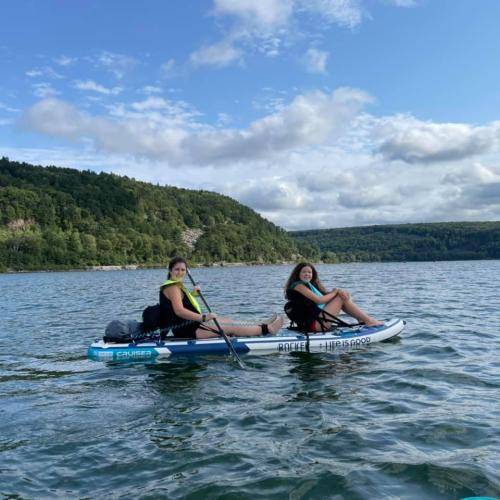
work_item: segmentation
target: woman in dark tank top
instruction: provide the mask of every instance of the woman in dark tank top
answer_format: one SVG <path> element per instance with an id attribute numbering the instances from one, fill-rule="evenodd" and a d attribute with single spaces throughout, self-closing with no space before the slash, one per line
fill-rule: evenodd
<path id="1" fill-rule="evenodd" d="M 172 326 L 172 331 L 175 337 L 203 339 L 219 337 L 218 330 L 212 322 L 216 318 L 226 334 L 234 336 L 256 336 L 277 333 L 283 325 L 283 318 L 278 315 L 274 315 L 271 320 L 260 325 L 253 325 L 249 326 L 239 325 L 227 318 L 219 318 L 214 312 L 203 313 L 195 298 L 200 289 L 196 287 L 191 293 L 185 286 L 183 281 L 187 273 L 187 261 L 179 256 L 170 261 L 168 279 L 160 290 L 160 304 L 162 319 Z"/>
<path id="2" fill-rule="evenodd" d="M 318 332 L 331 328 L 334 323 L 331 319 L 332 315 L 335 317 L 342 311 L 368 326 L 378 326 L 384 324 L 365 313 L 362 309 L 353 302 L 349 292 L 338 288 L 333 288 L 330 292 L 322 285 L 315 267 L 309 263 L 303 262 L 295 266 L 287 281 L 285 288 L 285 293 L 288 300 L 296 302 L 305 307 L 310 315 L 307 325 L 307 330 Z M 327 314 L 321 314 L 323 310 Z"/>

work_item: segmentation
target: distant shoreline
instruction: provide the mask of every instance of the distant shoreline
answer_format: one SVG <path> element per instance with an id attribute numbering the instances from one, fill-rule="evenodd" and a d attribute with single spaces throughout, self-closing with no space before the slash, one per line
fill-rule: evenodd
<path id="1" fill-rule="evenodd" d="M 67 272 L 79 272 L 102 271 L 107 272 L 112 271 L 135 270 L 160 269 L 166 269 L 168 264 L 167 261 L 165 264 L 153 265 L 130 264 L 126 265 L 112 265 L 90 266 L 79 268 L 43 269 L 31 270 L 16 270 L 8 269 L 4 271 L 0 271 L 0 274 L 15 274 L 38 273 Z M 296 262 L 273 262 L 217 262 L 210 264 L 202 264 L 198 263 L 190 264 L 191 268 L 231 267 L 261 266 L 268 265 L 291 265 Z"/>
<path id="2" fill-rule="evenodd" d="M 98 271 L 103 272 L 133 270 L 162 269 L 166 269 L 168 263 L 158 265 L 144 265 L 138 264 L 118 265 L 96 266 L 88 266 L 84 268 L 22 270 L 8 270 L 0 271 L 0 274 L 16 274 L 39 273 L 74 272 L 85 272 Z M 409 260 L 401 261 L 397 260 L 391 261 L 365 261 L 335 262 L 311 261 L 315 265 L 361 264 L 377 263 L 382 264 L 390 263 L 431 262 L 464 262 L 485 261 L 500 260 L 495 258 L 480 258 L 476 259 L 454 259 L 432 260 Z M 298 264 L 294 261 L 282 261 L 280 262 L 217 262 L 210 264 L 204 264 L 198 263 L 190 264 L 190 268 L 234 267 L 251 267 L 272 265 L 281 266 Z"/>

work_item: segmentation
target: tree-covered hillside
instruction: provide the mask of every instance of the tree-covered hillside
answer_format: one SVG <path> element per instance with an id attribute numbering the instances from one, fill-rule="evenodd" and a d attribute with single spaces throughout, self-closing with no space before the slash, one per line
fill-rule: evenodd
<path id="1" fill-rule="evenodd" d="M 104 265 L 163 265 L 172 255 L 181 254 L 198 263 L 229 262 L 274 262 L 296 260 L 301 254 L 310 260 L 327 262 L 480 259 L 500 258 L 500 222 L 411 224 L 287 232 L 262 218 L 252 210 L 228 197 L 210 192 L 158 186 L 111 174 L 54 167 L 43 168 L 1 158 L 0 163 L 0 271 L 14 270 L 62 269 Z"/>
<path id="2" fill-rule="evenodd" d="M 0 270 L 22 270 L 76 268 L 99 265 L 163 264 L 174 254 L 186 255 L 193 261 L 205 264 L 218 261 L 273 262 L 293 259 L 299 251 L 298 246 L 285 231 L 264 219 L 254 211 L 230 198 L 216 193 L 158 186 L 111 174 L 54 167 L 43 168 L 2 158 L 0 162 Z"/>
<path id="3" fill-rule="evenodd" d="M 315 258 L 330 262 L 375 261 L 416 261 L 482 259 L 500 259 L 500 222 L 496 222 L 458 222 L 371 226 L 320 230 L 298 231 L 290 233 L 297 241 L 319 247 L 319 252 Z"/>

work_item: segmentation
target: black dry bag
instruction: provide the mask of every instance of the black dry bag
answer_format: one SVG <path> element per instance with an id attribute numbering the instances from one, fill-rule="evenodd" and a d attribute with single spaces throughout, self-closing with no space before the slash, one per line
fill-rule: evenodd
<path id="1" fill-rule="evenodd" d="M 134 320 L 121 321 L 119 320 L 113 320 L 106 326 L 104 340 L 106 342 L 125 343 L 141 339 L 144 335 L 142 324 Z"/>

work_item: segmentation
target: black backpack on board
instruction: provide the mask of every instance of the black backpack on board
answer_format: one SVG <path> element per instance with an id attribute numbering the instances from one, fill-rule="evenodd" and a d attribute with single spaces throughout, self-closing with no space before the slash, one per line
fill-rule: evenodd
<path id="1" fill-rule="evenodd" d="M 146 336 L 141 323 L 133 320 L 122 321 L 118 320 L 112 320 L 106 327 L 103 339 L 105 342 L 120 343 L 129 343 L 138 341 L 146 337 Z"/>

